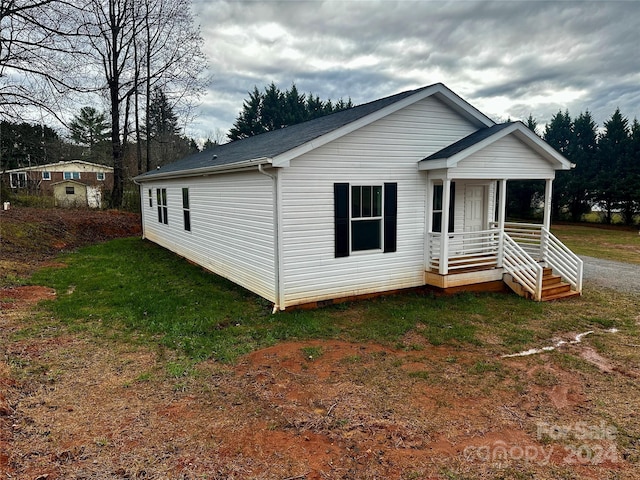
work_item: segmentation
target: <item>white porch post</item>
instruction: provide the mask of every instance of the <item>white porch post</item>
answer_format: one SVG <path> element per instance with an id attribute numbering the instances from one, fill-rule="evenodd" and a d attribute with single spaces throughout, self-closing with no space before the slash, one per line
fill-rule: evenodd
<path id="1" fill-rule="evenodd" d="M 442 215 L 441 216 L 441 245 L 440 258 L 439 273 L 442 275 L 448 275 L 449 231 L 449 220 L 450 200 L 451 180 L 446 178 L 443 182 Z"/>
<path id="2" fill-rule="evenodd" d="M 498 228 L 501 232 L 504 230 L 506 214 L 506 210 L 507 180 L 502 178 L 499 182 L 499 197 L 498 220 Z"/>
<path id="3" fill-rule="evenodd" d="M 546 232 L 550 232 L 551 215 L 552 193 L 552 185 L 553 179 L 546 179 L 545 190 L 544 212 L 543 223 L 543 227 L 546 231 Z M 547 260 L 547 248 L 548 236 L 544 231 L 541 232 L 540 247 L 541 251 L 540 252 L 539 259 L 545 261 Z"/>
<path id="4" fill-rule="evenodd" d="M 498 236 L 499 234 L 497 266 L 499 268 L 503 267 L 504 244 L 503 238 L 504 232 L 506 213 L 507 179 L 501 179 L 499 182 L 499 195 L 498 218 Z"/>
<path id="5" fill-rule="evenodd" d="M 432 251 L 433 214 L 433 181 L 427 173 L 426 178 L 426 206 L 425 213 L 426 211 L 425 226 L 425 253 L 424 251 L 425 270 L 430 270 Z"/>
<path id="6" fill-rule="evenodd" d="M 545 189 L 544 212 L 543 226 L 548 230 L 550 229 L 551 217 L 552 192 L 552 185 L 553 179 L 546 179 Z"/>

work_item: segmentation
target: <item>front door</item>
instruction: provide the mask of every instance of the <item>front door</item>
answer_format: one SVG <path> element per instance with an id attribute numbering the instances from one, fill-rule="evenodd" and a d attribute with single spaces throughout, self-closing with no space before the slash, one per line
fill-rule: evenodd
<path id="1" fill-rule="evenodd" d="M 485 207 L 484 209 L 485 186 L 481 185 L 466 185 L 465 191 L 464 210 L 464 232 L 473 232 L 483 230 L 485 229 Z"/>

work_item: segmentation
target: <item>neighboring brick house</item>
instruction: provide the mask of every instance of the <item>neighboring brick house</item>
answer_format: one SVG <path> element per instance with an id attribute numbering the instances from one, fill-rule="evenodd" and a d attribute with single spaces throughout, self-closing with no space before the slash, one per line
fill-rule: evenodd
<path id="1" fill-rule="evenodd" d="M 110 191 L 113 186 L 113 167 L 77 160 L 73 160 L 8 170 L 2 173 L 8 186 L 16 192 L 20 191 L 48 196 L 54 196 L 56 205 L 66 207 L 80 207 L 101 208 L 104 192 Z"/>

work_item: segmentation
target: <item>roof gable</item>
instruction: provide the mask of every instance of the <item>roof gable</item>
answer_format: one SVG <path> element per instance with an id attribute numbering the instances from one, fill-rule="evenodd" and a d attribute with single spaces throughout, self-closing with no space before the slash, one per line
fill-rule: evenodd
<path id="1" fill-rule="evenodd" d="M 137 181 L 214 173 L 218 171 L 231 171 L 261 164 L 271 164 L 275 166 L 287 166 L 289 161 L 307 152 L 317 148 L 416 102 L 433 95 L 455 111 L 480 127 L 487 127 L 493 125 L 493 121 L 458 96 L 442 84 L 440 83 L 404 92 L 305 122 L 225 144 L 218 145 L 137 177 Z"/>
<path id="2" fill-rule="evenodd" d="M 571 169 L 571 163 L 521 122 L 517 121 L 494 125 L 477 131 L 420 161 L 419 170 L 433 170 L 447 168 L 455 168 L 459 162 L 479 151 L 493 144 L 508 135 L 513 135 L 546 160 L 557 170 L 567 170 Z"/>

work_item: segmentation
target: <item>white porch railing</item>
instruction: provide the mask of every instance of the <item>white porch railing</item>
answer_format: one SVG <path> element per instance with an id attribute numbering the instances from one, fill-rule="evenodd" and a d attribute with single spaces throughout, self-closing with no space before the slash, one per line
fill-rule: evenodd
<path id="1" fill-rule="evenodd" d="M 543 268 L 530 254 L 505 232 L 502 232 L 503 258 L 503 267 L 505 272 L 510 274 L 522 287 L 532 294 L 536 301 L 540 301 L 542 293 Z"/>
<path id="2" fill-rule="evenodd" d="M 428 234 L 428 246 L 429 256 L 428 269 L 437 271 L 441 274 L 447 274 L 451 271 L 459 271 L 463 269 L 496 268 L 498 260 L 500 239 L 497 230 L 485 230 L 472 232 L 448 233 L 447 253 L 443 256 L 442 245 L 442 233 L 433 232 Z"/>

